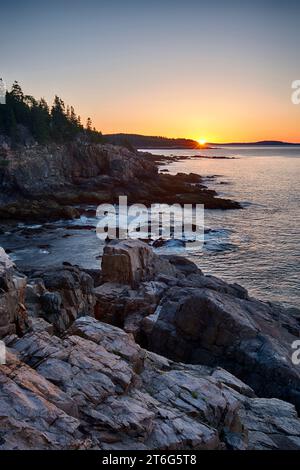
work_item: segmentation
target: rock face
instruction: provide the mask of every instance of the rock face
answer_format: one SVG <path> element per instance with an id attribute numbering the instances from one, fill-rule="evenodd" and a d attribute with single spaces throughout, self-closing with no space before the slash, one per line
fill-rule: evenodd
<path id="1" fill-rule="evenodd" d="M 110 282 L 130 285 L 133 287 L 137 287 L 141 281 L 146 281 L 153 280 L 156 274 L 161 274 L 174 275 L 176 271 L 168 261 L 165 261 L 154 254 L 152 248 L 139 240 L 128 240 L 115 243 L 111 243 L 104 248 L 102 263 L 102 274 L 104 282 Z"/>
<path id="2" fill-rule="evenodd" d="M 130 240 L 119 243 L 115 245 L 111 244 L 105 247 L 102 262 L 102 270 L 103 280 L 106 282 L 113 282 L 135 286 L 141 281 L 147 280 L 153 277 L 153 268 L 152 268 L 154 256 L 153 251 L 148 245 L 138 240 L 134 241 Z"/>
<path id="3" fill-rule="evenodd" d="M 141 242 L 129 241 L 107 246 L 104 252 L 103 263 L 105 279 L 109 278 L 111 285 L 104 284 L 97 289 L 97 305 L 102 305 L 102 312 L 110 306 L 117 306 L 111 319 L 100 315 L 96 317 L 116 324 L 135 334 L 136 339 L 153 351 L 177 361 L 223 367 L 251 386 L 259 396 L 280 398 L 292 402 L 300 409 L 300 372 L 291 360 L 292 351 L 291 345 L 299 335 L 299 319 L 283 309 L 271 304 L 262 302 L 249 298 L 247 291 L 237 284 L 228 284 L 212 276 L 206 276 L 192 263 L 178 256 L 159 258 L 154 254 L 149 253 L 150 248 Z M 158 294 L 148 298 L 144 290 L 150 288 L 149 281 Z M 132 283 L 136 286 L 129 291 L 124 284 Z M 164 271 L 157 267 L 157 262 L 164 263 Z M 112 289 L 118 289 L 119 294 L 114 293 Z M 149 313 L 146 317 L 147 305 Z"/>
<path id="4" fill-rule="evenodd" d="M 150 178 L 157 170 L 156 166 L 148 160 L 138 158 L 136 154 L 124 148 L 110 145 L 90 145 L 76 143 L 67 145 L 50 145 L 29 147 L 18 151 L 10 151 L 7 156 L 7 166 L 0 170 L 0 216 L 4 218 L 29 219 L 38 219 L 42 220 L 79 217 L 80 213 L 73 205 L 80 203 L 90 203 L 113 202 L 115 198 L 114 194 L 124 194 L 124 187 L 130 182 L 135 185 L 138 178 L 146 174 Z"/>
<path id="5" fill-rule="evenodd" d="M 141 175 L 143 170 L 153 171 L 154 166 L 149 163 L 139 160 L 135 154 L 124 148 L 110 145 L 88 145 L 79 144 L 60 145 L 50 144 L 52 145 L 30 147 L 17 151 L 11 151 L 7 157 L 9 163 L 6 170 L 6 181 L 1 182 L 7 196 L 16 191 L 29 196 L 38 196 L 49 195 L 52 191 L 56 191 L 59 198 L 59 193 L 76 186 L 83 186 L 87 182 L 91 187 L 94 182 L 105 183 L 105 177 L 110 177 L 120 181 L 127 181 Z"/>
<path id="6" fill-rule="evenodd" d="M 27 449 L 70 449 L 85 448 L 85 442 L 78 430 L 80 423 L 76 416 L 76 405 L 67 395 L 36 371 L 17 359 L 14 354 L 7 353 L 7 364 L 0 367 L 0 422 L 1 430 L 0 449 L 6 450 Z"/>
<path id="7" fill-rule="evenodd" d="M 58 268 L 50 269 L 45 272 L 39 270 L 30 273 L 29 286 L 28 284 L 26 298 L 31 310 L 30 314 L 34 317 L 42 317 L 54 326 L 56 332 L 61 333 L 71 325 L 76 318 L 85 315 L 94 315 L 95 296 L 93 291 L 94 287 L 94 282 L 91 276 L 75 267 L 71 266 L 66 266 Z"/>
<path id="8" fill-rule="evenodd" d="M 63 339 L 45 333 L 30 333 L 19 339 L 13 339 L 9 342 L 10 352 L 8 364 L 0 372 L 0 412 L 1 436 L 0 449 L 20 448 L 25 449 L 85 448 L 98 449 L 160 449 L 164 450 L 185 449 L 253 449 L 300 448 L 300 422 L 293 406 L 282 401 L 255 398 L 253 390 L 224 370 L 200 366 L 191 366 L 175 363 L 139 347 L 128 334 L 117 328 L 88 317 L 84 317 L 76 320 Z"/>
<path id="9" fill-rule="evenodd" d="M 152 324 L 152 328 L 148 329 L 149 347 L 158 353 L 162 353 L 175 360 L 212 365 L 218 364 L 233 373 L 252 387 L 259 396 L 281 398 L 293 402 L 300 410 L 300 375 L 299 368 L 292 363 L 291 358 L 292 353 L 291 344 L 296 340 L 299 329 L 299 322 L 286 312 L 275 307 L 252 299 L 242 299 L 233 295 L 221 293 L 204 287 L 179 289 L 173 286 L 162 301 L 156 322 Z"/>
<path id="10" fill-rule="evenodd" d="M 93 272 L 93 277 L 73 266 L 64 266 L 54 270 L 28 272 L 28 281 L 17 272 L 5 252 L 0 252 L 0 330 L 7 349 L 6 364 L 0 366 L 0 449 L 87 449 L 120 450 L 133 449 L 156 450 L 232 449 L 300 449 L 300 423 L 294 403 L 298 404 L 299 382 L 298 370 L 289 361 L 289 345 L 297 332 L 297 319 L 278 307 L 251 299 L 243 288 L 203 274 L 194 263 L 177 256 L 157 257 L 143 242 L 128 242 L 108 245 L 104 254 L 102 280 L 100 274 Z M 20 307 L 25 300 L 27 309 L 30 319 L 20 315 Z M 118 324 L 122 329 L 108 323 Z"/>
<path id="11" fill-rule="evenodd" d="M 0 339 L 9 334 L 17 333 L 21 335 L 25 332 L 29 325 L 26 309 L 24 305 L 26 282 L 26 277 L 16 271 L 14 265 L 1 246 L 0 248 Z"/>
<path id="12" fill-rule="evenodd" d="M 102 279 L 103 283 L 94 290 L 96 300 L 95 317 L 100 320 L 108 322 L 121 327 L 125 327 L 126 331 L 138 334 L 140 329 L 140 323 L 145 316 L 153 314 L 167 286 L 164 282 L 164 277 L 176 275 L 176 268 L 168 260 L 158 257 L 148 245 L 138 240 L 129 240 L 116 243 L 112 242 L 104 248 L 102 260 Z"/>
<path id="13" fill-rule="evenodd" d="M 235 209 L 241 207 L 239 203 L 216 197 L 216 192 L 208 189 L 202 183 L 201 176 L 180 174 L 175 176 L 159 174 L 155 160 L 125 148 L 112 145 L 88 144 L 78 143 L 67 145 L 50 145 L 25 147 L 21 150 L 8 151 L 6 157 L 7 165 L 0 169 L 0 217 L 4 219 L 33 220 L 43 220 L 80 217 L 79 204 L 99 204 L 104 202 L 115 203 L 120 195 L 128 195 L 129 203 L 136 202 L 147 204 L 169 202 L 192 203 L 205 203 L 207 208 Z"/>

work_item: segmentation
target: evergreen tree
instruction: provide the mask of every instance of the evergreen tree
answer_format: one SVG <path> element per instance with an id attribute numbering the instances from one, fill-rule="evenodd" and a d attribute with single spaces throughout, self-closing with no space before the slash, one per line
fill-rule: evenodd
<path id="1" fill-rule="evenodd" d="M 68 124 L 68 120 L 65 111 L 65 105 L 63 101 L 56 95 L 54 101 L 51 112 L 51 119 L 52 135 L 55 140 L 61 142 L 67 133 Z"/>
<path id="2" fill-rule="evenodd" d="M 47 143 L 50 139 L 50 117 L 48 105 L 44 99 L 42 99 L 32 107 L 31 113 L 32 133 L 36 140 L 40 143 Z"/>
<path id="3" fill-rule="evenodd" d="M 68 120 L 70 120 L 70 107 L 71 106 L 67 105 L 66 115 Z"/>
<path id="4" fill-rule="evenodd" d="M 42 98 L 39 102 L 32 96 L 24 94 L 21 87 L 18 82 L 14 82 L 11 91 L 6 93 L 6 103 L 0 105 L 0 133 L 10 137 L 13 144 L 24 144 L 24 136 L 32 136 L 39 143 L 43 144 L 52 141 L 62 143 L 75 140 L 77 136 L 84 135 L 87 140 L 91 142 L 98 142 L 102 141 L 102 134 L 96 131 L 92 124 L 91 118 L 88 118 L 85 132 L 81 122 L 80 116 L 77 116 L 73 106 L 66 106 L 62 99 L 55 95 L 54 102 L 50 112 L 47 102 Z"/>
<path id="5" fill-rule="evenodd" d="M 17 101 L 21 103 L 24 101 L 24 94 L 22 90 L 20 85 L 19 85 L 18 81 L 15 81 L 12 86 L 11 93 L 10 93 L 13 98 Z"/>
<path id="6" fill-rule="evenodd" d="M 73 106 L 71 106 L 70 111 L 70 121 L 73 126 L 76 127 L 78 126 L 78 119 Z"/>
<path id="7" fill-rule="evenodd" d="M 7 98 L 6 103 L 9 109 L 12 109 L 15 119 L 17 124 L 21 124 L 26 127 L 30 127 L 30 110 L 28 105 L 26 102 L 24 94 L 18 82 L 16 80 L 12 86 L 11 92 L 7 94 Z"/>
<path id="8" fill-rule="evenodd" d="M 90 132 L 92 131 L 92 121 L 90 117 L 87 118 L 86 129 L 89 133 Z"/>

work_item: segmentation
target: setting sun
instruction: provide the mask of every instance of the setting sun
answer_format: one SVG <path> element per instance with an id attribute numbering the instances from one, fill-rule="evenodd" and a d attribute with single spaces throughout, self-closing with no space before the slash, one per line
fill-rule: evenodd
<path id="1" fill-rule="evenodd" d="M 198 143 L 202 146 L 204 146 L 206 144 L 206 140 L 202 138 L 198 140 Z"/>

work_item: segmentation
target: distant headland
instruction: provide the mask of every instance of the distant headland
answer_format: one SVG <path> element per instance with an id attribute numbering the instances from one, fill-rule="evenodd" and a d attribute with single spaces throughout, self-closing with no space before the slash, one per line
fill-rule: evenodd
<path id="1" fill-rule="evenodd" d="M 118 134 L 107 134 L 104 136 L 106 141 L 114 144 L 121 145 L 127 144 L 132 146 L 135 148 L 151 149 L 155 148 L 182 149 L 188 149 L 207 148 L 216 146 L 220 147 L 227 146 L 283 146 L 300 145 L 300 143 L 294 143 L 272 140 L 266 140 L 254 142 L 241 142 L 219 143 L 213 143 L 209 142 L 205 144 L 205 146 L 199 144 L 196 140 L 183 138 L 169 138 L 161 136 L 148 136 L 136 134 L 116 133 Z"/>

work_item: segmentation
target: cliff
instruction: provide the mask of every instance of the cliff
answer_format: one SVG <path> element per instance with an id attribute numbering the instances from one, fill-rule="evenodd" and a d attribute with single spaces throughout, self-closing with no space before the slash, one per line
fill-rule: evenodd
<path id="1" fill-rule="evenodd" d="M 19 150 L 7 150 L 0 166 L 0 216 L 4 219 L 14 218 L 19 220 L 67 218 L 78 217 L 80 213 L 79 204 L 98 204 L 104 202 L 116 203 L 119 195 L 127 195 L 130 202 L 137 202 L 149 205 L 154 202 L 204 203 L 209 208 L 231 209 L 240 207 L 239 203 L 225 199 L 217 198 L 215 191 L 208 190 L 201 182 L 201 177 L 194 175 L 193 182 L 188 175 L 171 176 L 159 174 L 156 164 L 151 155 L 140 154 L 118 146 L 96 144 L 74 143 L 75 144 L 25 147 Z"/>
<path id="2" fill-rule="evenodd" d="M 0 167 L 0 213 L 3 218 L 15 217 L 20 219 L 30 217 L 48 217 L 75 216 L 79 214 L 75 209 L 71 210 L 69 206 L 80 203 L 91 202 L 99 203 L 111 199 L 112 182 L 117 187 L 126 185 L 129 181 L 133 183 L 142 175 L 150 175 L 157 172 L 155 166 L 144 160 L 140 160 L 136 154 L 125 149 L 109 145 L 77 144 L 39 146 L 7 151 L 5 158 L 5 166 Z"/>

